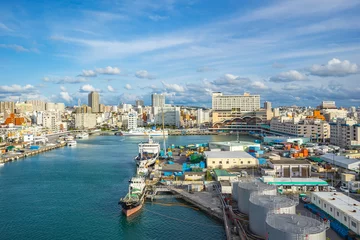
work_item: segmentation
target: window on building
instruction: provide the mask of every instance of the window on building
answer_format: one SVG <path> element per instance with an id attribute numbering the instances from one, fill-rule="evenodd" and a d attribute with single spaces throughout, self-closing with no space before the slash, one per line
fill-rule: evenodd
<path id="1" fill-rule="evenodd" d="M 339 217 L 339 212 L 337 212 L 337 216 Z"/>
<path id="2" fill-rule="evenodd" d="M 352 227 L 356 228 L 357 226 L 355 222 L 353 221 L 351 221 L 351 223 Z"/>
<path id="3" fill-rule="evenodd" d="M 213 164 L 215 164 L 215 161 L 212 161 Z"/>
<path id="4" fill-rule="evenodd" d="M 318 200 L 319 205 L 320 204 L 320 200 Z"/>
<path id="5" fill-rule="evenodd" d="M 222 164 L 222 161 L 219 161 L 219 164 Z"/>
<path id="6" fill-rule="evenodd" d="M 250 161 L 248 161 L 248 164 L 250 164 Z"/>
<path id="7" fill-rule="evenodd" d="M 347 221 L 347 217 L 345 215 L 344 217 L 344 221 L 346 222 Z"/>
<path id="8" fill-rule="evenodd" d="M 229 164 L 229 161 L 226 161 L 226 164 Z"/>
<path id="9" fill-rule="evenodd" d="M 324 204 L 324 208 L 326 208 L 326 206 L 328 205 Z"/>
<path id="10" fill-rule="evenodd" d="M 332 212 L 332 207 L 330 207 L 330 211 Z"/>
<path id="11" fill-rule="evenodd" d="M 243 164 L 243 161 L 239 162 L 242 164 Z"/>

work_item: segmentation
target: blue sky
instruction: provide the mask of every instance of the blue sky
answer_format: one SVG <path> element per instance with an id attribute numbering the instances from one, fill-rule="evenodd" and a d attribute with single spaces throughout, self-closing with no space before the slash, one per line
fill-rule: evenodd
<path id="1" fill-rule="evenodd" d="M 335 100 L 338 106 L 360 106 L 360 0 L 291 0 L 287 1 L 191 0 L 154 0 L 52 1 L 14 1 L 1 2 L 0 14 L 0 100 L 39 99 L 64 102 L 68 105 L 76 105 L 79 99 L 86 104 L 87 93 L 94 89 L 100 91 L 102 103 L 114 105 L 120 102 L 134 103 L 135 99 L 141 99 L 150 104 L 150 96 L 153 92 L 166 94 L 168 103 L 202 106 L 211 106 L 211 92 L 220 91 L 229 94 L 241 94 L 248 92 L 261 95 L 262 101 L 271 101 L 275 106 L 286 105 L 317 106 L 323 100 Z"/>

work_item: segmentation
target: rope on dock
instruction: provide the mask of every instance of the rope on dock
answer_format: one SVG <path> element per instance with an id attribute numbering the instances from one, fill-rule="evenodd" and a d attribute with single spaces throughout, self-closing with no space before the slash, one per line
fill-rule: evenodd
<path id="1" fill-rule="evenodd" d="M 192 224 L 205 226 L 210 227 L 216 227 L 223 228 L 223 226 L 204 224 L 196 222 L 188 221 L 181 219 L 172 217 L 158 213 L 147 209 L 142 209 L 145 211 L 152 212 L 150 213 L 154 214 L 168 218 L 174 220 L 187 223 L 191 223 Z"/>

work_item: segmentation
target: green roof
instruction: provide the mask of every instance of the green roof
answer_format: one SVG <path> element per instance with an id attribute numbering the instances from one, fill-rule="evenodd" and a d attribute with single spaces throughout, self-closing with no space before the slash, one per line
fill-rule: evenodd
<path id="1" fill-rule="evenodd" d="M 227 171 L 223 169 L 215 169 L 214 171 L 217 177 L 218 176 L 236 176 L 235 174 L 231 174 Z"/>
<path id="2" fill-rule="evenodd" d="M 313 156 L 307 158 L 310 160 L 316 162 L 323 162 L 323 160 L 321 158 Z"/>

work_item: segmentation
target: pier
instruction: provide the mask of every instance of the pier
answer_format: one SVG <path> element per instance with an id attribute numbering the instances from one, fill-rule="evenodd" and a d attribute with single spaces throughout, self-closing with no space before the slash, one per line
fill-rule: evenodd
<path id="1" fill-rule="evenodd" d="M 53 146 L 46 146 L 36 150 L 26 150 L 23 152 L 16 154 L 7 155 L 3 156 L 0 160 L 0 163 L 5 163 L 22 159 L 39 154 L 45 152 L 53 150 L 58 148 L 63 147 L 67 144 L 63 143 L 61 144 L 57 144 Z"/>

